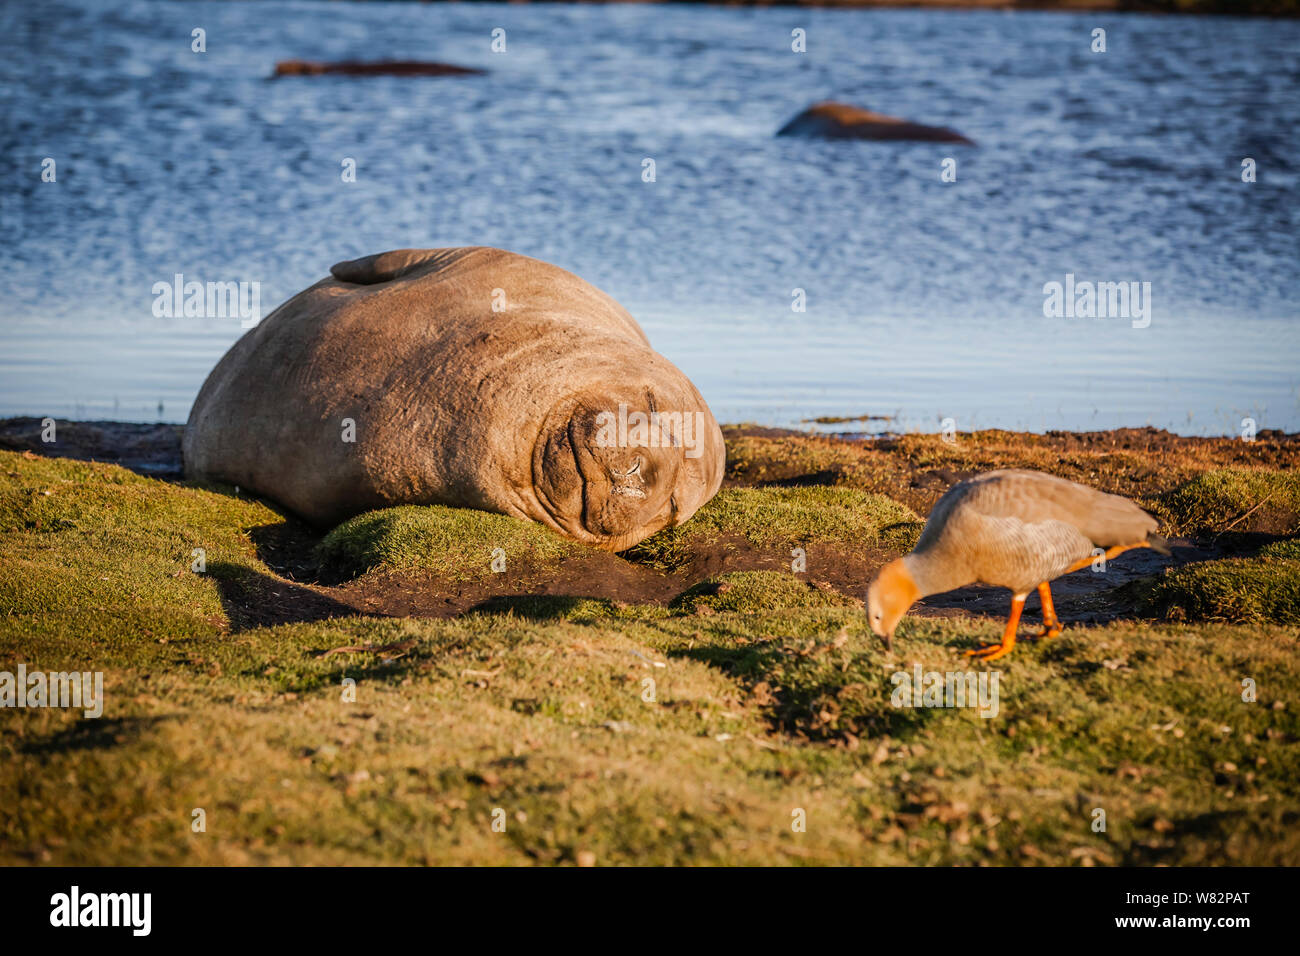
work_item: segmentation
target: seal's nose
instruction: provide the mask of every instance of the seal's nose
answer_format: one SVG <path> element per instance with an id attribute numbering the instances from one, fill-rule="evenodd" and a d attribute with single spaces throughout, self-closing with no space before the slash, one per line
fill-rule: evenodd
<path id="1" fill-rule="evenodd" d="M 649 526 L 662 527 L 664 514 L 677 479 L 677 467 L 669 450 L 654 448 L 625 448 L 579 447 L 577 454 L 578 465 L 584 481 L 583 525 L 590 533 L 611 538 L 622 538 L 640 533 Z"/>
<path id="2" fill-rule="evenodd" d="M 646 499 L 645 482 L 641 474 L 643 459 L 638 456 L 632 466 L 625 471 L 621 472 L 614 468 L 610 468 L 611 480 L 611 494 L 636 499 Z"/>

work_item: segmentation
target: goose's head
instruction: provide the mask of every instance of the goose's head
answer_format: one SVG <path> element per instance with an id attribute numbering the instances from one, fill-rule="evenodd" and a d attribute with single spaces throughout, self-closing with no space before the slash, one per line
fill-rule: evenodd
<path id="1" fill-rule="evenodd" d="M 892 650 L 892 637 L 899 622 L 920 595 L 919 589 L 901 557 L 883 566 L 869 586 L 867 598 L 867 611 L 870 625 L 874 634 L 882 639 L 886 649 Z"/>

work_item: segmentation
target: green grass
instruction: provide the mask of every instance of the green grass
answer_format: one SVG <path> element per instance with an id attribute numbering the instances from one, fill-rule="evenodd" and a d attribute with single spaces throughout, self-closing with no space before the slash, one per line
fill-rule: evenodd
<path id="1" fill-rule="evenodd" d="M 1144 597 L 1157 612 L 1172 620 L 1300 624 L 1300 542 L 1294 539 L 1271 543 L 1252 558 L 1235 558 L 1194 564 L 1170 570 L 1152 584 Z M 1300 476 L 1291 471 L 1230 469 L 1215 469 L 1201 474 L 1151 503 L 1152 510 L 1167 522 L 1172 533 L 1189 535 L 1231 533 L 1236 537 L 1251 532 L 1294 534 L 1300 532 Z"/>
<path id="2" fill-rule="evenodd" d="M 945 864 L 1300 864 L 1300 663 L 1294 627 L 1119 622 L 1020 647 L 998 665 L 999 714 L 986 720 L 970 709 L 897 709 L 890 704 L 895 671 L 966 669 L 962 651 L 1001 632 L 999 621 L 907 618 L 888 656 L 854 606 L 802 606 L 808 586 L 783 573 L 729 575 L 690 599 L 713 614 L 555 596 L 446 621 L 352 617 L 234 631 L 221 598 L 225 572 L 277 578 L 258 558 L 250 533 L 283 520 L 255 501 L 133 477 L 119 468 L 0 455 L 0 669 L 102 669 L 107 699 L 100 721 L 61 709 L 0 709 L 0 863 L 77 864 Z M 208 574 L 189 571 L 193 546 L 208 548 Z M 1107 832 L 1090 829 L 1096 807 L 1107 811 Z M 204 833 L 191 829 L 196 808 L 207 816 Z M 1247 677 L 1259 699 L 1241 699 Z"/>
<path id="3" fill-rule="evenodd" d="M 851 548 L 892 547 L 907 551 L 915 542 L 924 523 L 910 509 L 885 496 L 842 487 L 765 487 L 722 490 L 682 526 L 663 530 L 624 553 L 627 557 L 663 568 L 677 568 L 688 562 L 695 542 L 730 536 L 738 536 L 759 547 L 781 543 L 837 542 Z"/>
<path id="4" fill-rule="evenodd" d="M 469 509 L 434 506 L 403 506 L 364 513 L 339 525 L 326 536 L 317 549 L 322 565 L 337 575 L 351 577 L 377 570 L 429 570 L 447 580 L 468 580 L 491 575 L 494 557 L 503 557 L 508 562 L 522 561 L 537 565 L 546 565 L 581 548 L 543 526 L 516 518 Z"/>
<path id="5" fill-rule="evenodd" d="M 1233 558 L 1193 564 L 1170 570 L 1152 584 L 1147 599 L 1156 610 L 1168 619 L 1197 621 L 1208 620 L 1258 624 L 1268 622 L 1293 625 L 1300 624 L 1300 540 L 1291 539 L 1266 546 L 1253 558 Z"/>
<path id="6" fill-rule="evenodd" d="M 682 594 L 674 603 L 675 608 L 688 613 L 700 613 L 702 608 L 714 612 L 760 613 L 801 608 L 854 606 L 859 603 L 828 587 L 820 588 L 787 572 L 777 571 L 741 571 L 723 574 L 699 583 Z"/>
<path id="7" fill-rule="evenodd" d="M 1283 534 L 1300 533 L 1300 474 L 1273 470 L 1217 469 L 1203 473 L 1158 499 L 1146 503 L 1152 511 L 1167 522 L 1171 533 L 1182 535 L 1222 532 L 1232 526 L 1231 531 L 1239 533 L 1260 530 Z M 1271 522 L 1272 527 L 1261 527 L 1261 522 Z"/>
<path id="8" fill-rule="evenodd" d="M 97 660 L 111 662 L 144 642 L 214 635 L 226 625 L 219 584 L 224 575 L 266 572 L 246 531 L 283 522 L 283 517 L 260 503 L 212 491 L 180 487 L 137 476 L 116 466 L 51 459 L 30 461 L 8 451 L 0 457 L 0 607 L 8 633 L 27 635 L 43 649 L 62 648 L 90 649 Z M 196 549 L 203 551 L 206 573 L 193 573 Z"/>
<path id="9" fill-rule="evenodd" d="M 1300 561 L 1300 538 L 1293 538 L 1271 543 L 1260 550 L 1258 554 L 1259 558 L 1270 558 L 1284 560 L 1295 560 Z"/>

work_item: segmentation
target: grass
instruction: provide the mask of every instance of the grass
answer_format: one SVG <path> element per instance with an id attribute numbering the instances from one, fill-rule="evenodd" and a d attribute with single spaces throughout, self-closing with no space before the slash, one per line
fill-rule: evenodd
<path id="1" fill-rule="evenodd" d="M 325 537 L 316 550 L 323 566 L 335 577 L 348 578 L 371 572 L 424 569 L 448 580 L 470 580 L 487 577 L 497 548 L 511 561 L 521 560 L 537 566 L 552 564 L 561 558 L 587 550 L 536 524 L 480 511 L 433 506 L 406 506 L 364 513 L 338 526 Z M 726 536 L 739 537 L 758 547 L 781 543 L 837 542 L 849 547 L 888 546 L 909 549 L 924 525 L 912 511 L 885 496 L 844 488 L 791 488 L 734 489 L 722 491 L 682 526 L 657 533 L 625 554 L 633 560 L 664 569 L 677 569 L 689 560 L 696 544 Z"/>
<path id="2" fill-rule="evenodd" d="M 1271 558 L 1287 560 L 1300 560 L 1300 538 L 1294 538 L 1271 543 L 1260 550 L 1259 556 L 1263 558 Z"/>
<path id="3" fill-rule="evenodd" d="M 914 512 L 888 497 L 847 488 L 829 487 L 797 487 L 793 488 L 743 488 L 722 490 L 683 525 L 658 532 L 626 553 L 630 558 L 664 568 L 679 568 L 689 560 L 693 543 L 727 536 L 738 537 L 759 548 L 780 543 L 835 542 L 854 548 L 893 546 L 907 551 L 915 543 L 923 523 Z"/>
<path id="4" fill-rule="evenodd" d="M 266 572 L 246 531 L 283 522 L 283 517 L 261 503 L 213 491 L 179 487 L 137 476 L 116 466 L 47 459 L 28 460 L 14 453 L 0 453 L 0 607 L 10 648 L 17 634 L 45 649 L 91 650 L 97 661 L 110 664 L 131 654 L 139 643 L 215 635 L 226 625 L 218 583 L 231 573 Z M 196 550 L 201 551 L 206 573 L 194 574 Z"/>
<path id="5" fill-rule="evenodd" d="M 1291 471 L 1230 469 L 1215 469 L 1201 474 L 1150 504 L 1151 511 L 1169 523 L 1171 531 L 1177 535 L 1225 531 L 1230 527 L 1235 532 L 1263 531 L 1282 534 L 1300 534 L 1300 474 Z"/>
<path id="6" fill-rule="evenodd" d="M 318 552 L 322 565 L 340 577 L 354 577 L 371 571 L 425 569 L 449 580 L 470 580 L 491 575 L 494 558 L 546 565 L 580 548 L 541 525 L 507 516 L 468 509 L 437 506 L 402 506 L 364 513 L 334 528 L 319 545 Z"/>
<path id="7" fill-rule="evenodd" d="M 861 604 L 828 587 L 819 588 L 815 584 L 798 579 L 790 573 L 758 570 L 727 573 L 699 583 L 682 594 L 674 603 L 674 607 L 689 613 L 737 612 L 753 614 L 792 609 L 822 607 L 848 607 Z"/>
<path id="8" fill-rule="evenodd" d="M 108 466 L 0 454 L 0 670 L 102 670 L 106 707 L 99 721 L 62 709 L 0 709 L 0 864 L 108 864 L 1290 864 L 1300 863 L 1300 667 L 1295 628 L 1271 620 L 1249 624 L 1122 621 L 1020 646 L 999 667 L 999 714 L 986 719 L 969 709 L 891 707 L 894 672 L 964 670 L 963 650 L 998 635 L 1000 623 L 967 617 L 904 620 L 890 656 L 866 628 L 860 607 L 780 572 L 733 572 L 698 585 L 668 608 L 556 595 L 443 621 L 356 616 L 239 629 L 225 599 L 232 581 L 248 574 L 277 583 L 254 542 L 285 519 L 264 505 L 215 490 L 168 485 Z M 842 488 L 727 492 L 699 513 L 704 536 L 881 542 L 913 513 L 858 490 Z M 491 548 L 546 548 L 534 532 L 439 509 L 395 509 L 331 537 L 355 570 L 443 560 L 447 574 L 473 574 Z M 1282 542 L 1253 560 L 1291 565 L 1296 542 Z M 193 548 L 206 549 L 207 571 L 191 571 Z M 1106 809 L 1107 832 L 1092 831 L 1093 809 Z M 439 538 L 454 526 L 470 539 L 462 545 Z M 1258 699 L 1242 699 L 1247 678 Z"/>
<path id="9" fill-rule="evenodd" d="M 427 570 L 448 581 L 483 579 L 490 574 L 493 557 L 500 552 L 509 560 L 544 566 L 588 549 L 565 540 L 541 525 L 480 511 L 433 506 L 405 506 L 364 513 L 334 528 L 316 548 L 323 568 L 336 578 L 349 578 L 376 571 Z M 834 542 L 853 548 L 890 546 L 907 551 L 914 543 L 924 524 L 913 511 L 884 496 L 845 488 L 808 487 L 800 488 L 727 489 L 719 493 L 684 525 L 659 532 L 624 554 L 629 559 L 663 569 L 676 569 L 688 562 L 700 542 L 736 536 L 759 548 L 780 543 Z"/>
<path id="10" fill-rule="evenodd" d="M 1151 586 L 1147 600 L 1163 617 L 1180 620 L 1211 620 L 1258 624 L 1268 622 L 1290 625 L 1300 624 L 1300 540 L 1291 539 L 1265 546 L 1256 557 L 1226 559 L 1189 565 L 1168 571 Z"/>

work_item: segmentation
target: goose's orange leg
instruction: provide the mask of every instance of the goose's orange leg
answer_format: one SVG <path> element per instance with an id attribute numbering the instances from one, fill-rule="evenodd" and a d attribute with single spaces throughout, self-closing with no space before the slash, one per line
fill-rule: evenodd
<path id="1" fill-rule="evenodd" d="M 1022 610 L 1027 594 L 1015 594 L 1012 599 L 1010 613 L 1002 639 L 1001 644 L 987 644 L 967 652 L 965 656 L 972 656 L 987 662 L 1001 657 L 1011 652 L 1016 642 L 1016 634 Z"/>
<path id="2" fill-rule="evenodd" d="M 1054 638 L 1060 635 L 1062 628 L 1055 611 L 1049 582 L 1043 582 L 1038 586 L 1043 622 L 1043 629 L 1036 634 L 1034 638 Z"/>
<path id="3" fill-rule="evenodd" d="M 1109 561 L 1120 554 L 1136 548 L 1147 547 L 1150 545 L 1145 542 L 1135 544 L 1116 546 L 1107 550 L 1101 555 L 1093 555 L 1080 559 L 1063 571 L 1062 576 L 1089 566 L 1098 558 L 1104 558 L 1105 561 Z"/>

